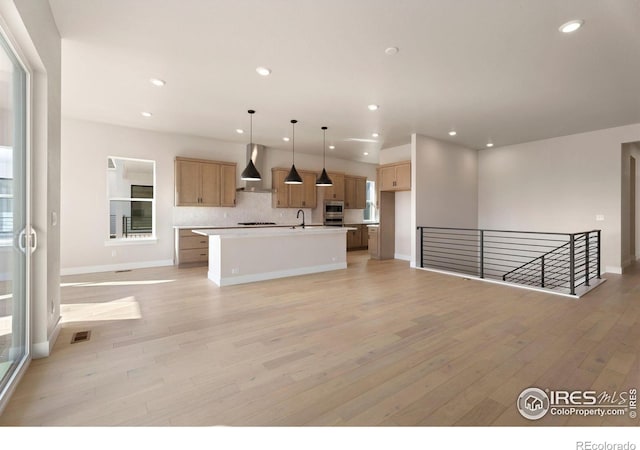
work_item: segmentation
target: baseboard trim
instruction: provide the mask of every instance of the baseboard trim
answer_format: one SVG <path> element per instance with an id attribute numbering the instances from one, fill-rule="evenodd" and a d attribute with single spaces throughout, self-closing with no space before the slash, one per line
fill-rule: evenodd
<path id="1" fill-rule="evenodd" d="M 61 330 L 61 318 L 58 316 L 58 320 L 52 332 L 46 341 L 32 344 L 32 358 L 35 359 L 44 358 L 50 356 L 50 355 Z"/>
<path id="2" fill-rule="evenodd" d="M 411 255 L 407 255 L 396 253 L 394 255 L 394 259 L 402 260 L 407 261 L 411 261 Z"/>
<path id="3" fill-rule="evenodd" d="M 605 273 L 618 274 L 622 274 L 623 272 L 623 271 L 622 267 L 618 266 L 606 266 L 605 269 Z"/>
<path id="4" fill-rule="evenodd" d="M 165 260 L 146 261 L 138 262 L 91 266 L 86 266 L 66 268 L 61 268 L 61 276 L 69 275 L 93 273 L 117 271 L 120 270 L 128 270 L 148 268 L 157 267 L 170 266 L 174 264 L 173 259 L 169 259 Z"/>
<path id="5" fill-rule="evenodd" d="M 242 276 L 226 277 L 220 278 L 215 276 L 212 272 L 208 271 L 208 278 L 219 286 L 227 286 L 262 281 L 287 277 L 304 275 L 329 271 L 345 269 L 347 268 L 347 262 L 342 263 L 328 264 L 324 265 L 305 267 L 293 269 L 283 270 L 257 274 L 250 274 Z"/>

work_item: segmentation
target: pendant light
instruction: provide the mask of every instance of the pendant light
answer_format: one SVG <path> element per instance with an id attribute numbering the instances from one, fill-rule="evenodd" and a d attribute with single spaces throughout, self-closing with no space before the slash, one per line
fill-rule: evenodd
<path id="1" fill-rule="evenodd" d="M 253 160 L 255 156 L 252 149 L 252 153 L 247 166 L 241 174 L 241 179 L 247 181 L 261 181 L 261 176 L 255 165 Z M 252 133 L 252 117 L 255 112 L 254 110 L 248 110 L 250 117 L 250 147 L 253 148 Z"/>
<path id="2" fill-rule="evenodd" d="M 285 184 L 302 184 L 302 179 L 297 171 L 295 167 L 295 133 L 294 129 L 297 122 L 297 120 L 291 120 L 292 126 L 292 166 L 290 171 L 284 181 Z"/>
<path id="3" fill-rule="evenodd" d="M 326 168 L 325 155 L 325 136 L 327 128 L 326 126 L 320 127 L 323 131 L 323 169 L 321 175 L 317 178 L 316 182 L 316 186 L 332 186 L 333 184 L 326 171 L 325 166 Z"/>

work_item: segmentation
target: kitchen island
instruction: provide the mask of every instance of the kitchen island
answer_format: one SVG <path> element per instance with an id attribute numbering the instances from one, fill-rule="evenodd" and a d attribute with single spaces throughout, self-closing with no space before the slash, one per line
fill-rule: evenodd
<path id="1" fill-rule="evenodd" d="M 225 286 L 335 270 L 346 269 L 346 233 L 351 229 L 347 227 L 299 226 L 289 227 L 226 229 L 204 229 L 192 230 L 196 234 L 207 236 L 209 242 L 208 261 L 208 278 L 220 286 Z"/>

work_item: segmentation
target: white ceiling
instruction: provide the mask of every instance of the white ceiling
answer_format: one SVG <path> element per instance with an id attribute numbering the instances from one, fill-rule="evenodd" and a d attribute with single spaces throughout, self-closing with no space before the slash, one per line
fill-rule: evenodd
<path id="1" fill-rule="evenodd" d="M 408 143 L 413 132 L 482 149 L 490 139 L 499 146 L 640 122 L 640 1 L 634 0 L 146 0 L 49 0 L 63 40 L 63 112 L 65 116 L 154 130 L 175 132 L 246 143 L 249 135 L 238 135 L 234 130 L 249 127 L 247 109 L 254 108 L 254 142 L 290 150 L 291 144 L 281 140 L 291 134 L 290 119 L 297 119 L 295 149 L 304 152 L 322 152 L 322 125 L 328 126 L 327 145 L 336 144 L 332 156 L 377 163 L 379 149 Z M 559 33 L 558 26 L 571 19 L 584 19 L 585 25 L 573 34 Z M 381 135 L 374 144 L 347 140 L 351 138 L 370 139 L 373 131 Z M 273 71 L 269 77 L 259 76 L 254 69 L 264 65 Z M 151 76 L 167 80 L 162 89 L 149 84 Z M 383 50 L 394 45 L 401 51 L 390 57 Z M 366 108 L 371 102 L 381 106 L 375 113 Z M 142 118 L 140 111 L 152 111 L 153 118 Z M 454 139 L 447 135 L 452 127 L 458 134 Z"/>

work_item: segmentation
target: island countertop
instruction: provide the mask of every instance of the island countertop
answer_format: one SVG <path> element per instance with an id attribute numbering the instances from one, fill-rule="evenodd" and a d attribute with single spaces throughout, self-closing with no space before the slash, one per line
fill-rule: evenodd
<path id="1" fill-rule="evenodd" d="M 307 226 L 303 227 L 299 225 L 289 225 L 291 226 L 267 227 L 226 228 L 194 229 L 192 233 L 207 236 L 234 237 L 262 237 L 307 235 L 330 234 L 343 234 L 350 230 L 355 230 L 355 228 L 349 227 L 321 226 Z"/>
<path id="2" fill-rule="evenodd" d="M 191 230 L 194 234 L 206 236 L 208 240 L 208 278 L 220 286 L 225 286 L 334 270 L 346 269 L 346 233 L 355 228 L 328 226 L 293 226 L 289 227 L 240 228 L 225 229 L 213 228 Z"/>

